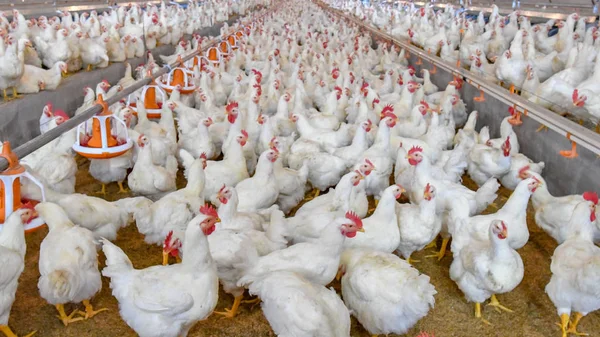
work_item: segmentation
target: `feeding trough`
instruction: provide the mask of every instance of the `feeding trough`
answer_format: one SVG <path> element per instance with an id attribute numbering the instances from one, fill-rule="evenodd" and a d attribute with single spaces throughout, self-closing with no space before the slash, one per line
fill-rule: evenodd
<path id="1" fill-rule="evenodd" d="M 229 56 L 231 53 L 231 46 L 229 42 L 225 40 L 224 40 L 219 43 L 219 47 L 218 47 L 221 58 Z"/>
<path id="2" fill-rule="evenodd" d="M 8 162 L 8 168 L 4 171 L 0 173 L 0 232 L 4 223 L 13 212 L 22 207 L 23 203 L 20 192 L 21 182 L 21 178 L 27 178 L 39 187 L 42 193 L 42 201 L 45 201 L 44 186 L 20 165 L 18 158 L 11 150 L 10 142 L 4 142 L 0 153 L 0 157 L 5 158 Z M 44 225 L 44 220 L 38 217 L 23 226 L 26 232 L 32 232 Z M 33 201 L 27 201 L 31 203 L 37 203 Z"/>
<path id="3" fill-rule="evenodd" d="M 89 120 L 79 125 L 77 131 L 77 138 L 76 143 L 72 147 L 74 151 L 83 156 L 90 159 L 110 159 L 121 155 L 128 151 L 134 144 L 128 136 L 126 123 L 115 116 L 108 110 L 108 106 L 100 94 L 96 104 L 101 105 L 103 109 L 101 113 L 93 117 Z M 89 134 L 89 125 L 91 119 L 91 134 Z M 116 127 L 119 125 L 123 126 L 120 128 Z M 112 130 L 117 130 L 114 134 Z"/>
<path id="4" fill-rule="evenodd" d="M 232 35 L 228 36 L 227 40 L 229 44 L 231 49 L 233 50 L 237 50 L 238 48 L 238 44 L 237 42 L 238 40 L 236 35 Z"/>
<path id="5" fill-rule="evenodd" d="M 210 63 L 215 67 L 217 67 L 218 66 L 220 62 L 222 57 L 220 52 L 219 51 L 216 47 L 212 47 L 208 49 L 207 54 L 207 58 Z"/>
<path id="6" fill-rule="evenodd" d="M 181 61 L 181 57 L 178 57 L 179 62 L 180 66 L 172 69 L 169 73 L 162 76 L 157 80 L 157 84 L 166 92 L 170 93 L 178 86 L 180 86 L 180 90 L 179 90 L 181 94 L 189 94 L 193 93 L 196 88 L 192 80 L 193 76 L 193 72 L 185 67 L 184 61 Z"/>
<path id="7" fill-rule="evenodd" d="M 167 96 L 164 90 L 154 83 L 152 83 L 143 87 L 139 99 L 132 101 L 132 95 L 128 95 L 127 106 L 132 110 L 133 114 L 137 116 L 137 108 L 138 104 L 143 104 L 145 108 L 147 113 L 147 117 L 153 119 L 161 119 L 161 112 L 163 104 L 167 101 Z"/>

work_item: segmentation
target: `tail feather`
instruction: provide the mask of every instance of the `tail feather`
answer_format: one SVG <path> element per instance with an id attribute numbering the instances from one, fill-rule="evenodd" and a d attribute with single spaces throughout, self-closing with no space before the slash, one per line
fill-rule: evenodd
<path id="1" fill-rule="evenodd" d="M 489 127 L 487 126 L 483 126 L 485 127 L 482 127 L 479 133 L 479 138 L 478 143 L 481 144 L 485 144 L 490 138 Z"/>
<path id="2" fill-rule="evenodd" d="M 270 221 L 269 225 L 266 231 L 266 235 L 268 239 L 275 243 L 279 243 L 283 246 L 280 249 L 285 247 L 287 245 L 287 241 L 285 238 L 285 215 L 282 211 L 278 210 L 274 210 L 271 214 Z"/>
<path id="3" fill-rule="evenodd" d="M 178 169 L 178 164 L 176 158 L 173 156 L 171 155 L 167 157 L 166 164 L 165 166 L 166 170 L 174 176 L 176 176 Z"/>
<path id="4" fill-rule="evenodd" d="M 298 175 L 301 181 L 302 181 L 305 185 L 308 178 L 309 171 L 308 160 L 304 160 L 302 166 L 298 171 Z"/>
<path id="5" fill-rule="evenodd" d="M 145 197 L 132 197 L 130 198 L 126 198 L 114 201 L 113 204 L 121 210 L 130 214 L 134 214 L 140 211 L 144 211 L 148 209 L 153 203 L 151 200 Z"/>
<path id="6" fill-rule="evenodd" d="M 64 269 L 59 269 L 61 270 L 56 270 L 46 275 L 41 276 L 38 283 L 38 287 L 41 289 L 50 289 L 52 292 L 52 297 L 57 298 L 71 297 L 77 295 L 71 292 L 78 290 L 78 287 L 72 287 L 72 285 L 80 284 L 79 276 L 78 278 L 79 273 L 73 273 L 68 270 Z"/>
<path id="7" fill-rule="evenodd" d="M 191 153 L 182 148 L 178 151 L 179 160 L 184 168 L 185 177 L 187 178 L 187 172 L 195 160 Z"/>
<path id="8" fill-rule="evenodd" d="M 481 213 L 490 204 L 497 198 L 497 192 L 500 186 L 496 178 L 492 178 L 487 181 L 477 190 L 476 195 L 477 213 Z"/>
<path id="9" fill-rule="evenodd" d="M 130 271 L 134 270 L 132 263 L 123 250 L 106 239 L 102 238 L 101 240 L 102 244 L 102 249 L 106 257 L 106 267 L 102 271 L 102 275 L 110 278 L 121 275 Z"/>

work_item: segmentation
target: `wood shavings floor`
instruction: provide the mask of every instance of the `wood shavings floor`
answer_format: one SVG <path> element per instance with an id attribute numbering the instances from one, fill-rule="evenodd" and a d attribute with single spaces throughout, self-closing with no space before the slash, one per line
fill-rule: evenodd
<path id="1" fill-rule="evenodd" d="M 405 336 L 415 336 L 421 331 L 432 333 L 437 337 L 499 336 L 504 337 L 545 337 L 562 336 L 556 324 L 559 320 L 553 305 L 543 290 L 550 279 L 550 259 L 557 244 L 534 224 L 531 206 L 527 216 L 531 236 L 528 244 L 519 251 L 524 261 L 525 273 L 523 282 L 511 293 L 498 296 L 499 302 L 515 311 L 514 313 L 499 313 L 490 307 L 483 307 L 483 316 L 493 325 L 487 325 L 473 317 L 474 306 L 466 302 L 461 292 L 449 277 L 451 254 L 439 262 L 424 255 L 433 254 L 433 250 L 415 253 L 414 258 L 421 261 L 414 266 L 429 276 L 437 291 L 435 308 Z M 56 310 L 39 296 L 37 285 L 39 275 L 38 268 L 39 246 L 48 229 L 44 228 L 27 236 L 27 252 L 25 269 L 21 277 L 15 303 L 12 308 L 9 324 L 20 337 L 36 329 L 38 337 L 128 337 L 136 335 L 119 316 L 117 300 L 111 294 L 107 279 L 103 277 L 103 289 L 92 301 L 95 308 L 108 308 L 109 312 L 102 312 L 92 319 L 74 323 L 65 328 L 58 319 Z M 222 319 L 216 314 L 197 324 L 190 332 L 189 337 L 251 337 L 274 336 L 258 305 L 254 306 L 243 304 L 237 317 L 233 319 Z M 146 245 L 134 224 L 121 230 L 116 243 L 130 258 L 136 268 L 143 268 L 161 263 L 161 247 Z M 77 192 L 95 196 L 101 185 L 88 174 L 88 161 L 78 157 L 80 168 L 77 177 Z M 579 331 L 595 334 L 600 328 L 600 314 L 596 312 L 584 317 L 578 327 Z M 127 196 L 119 193 L 116 183 L 107 187 L 106 200 L 114 200 Z M 351 337 L 366 337 L 371 336 L 353 319 Z M 217 311 L 232 305 L 233 298 L 221 291 Z M 503 205 L 511 191 L 502 189 L 496 204 Z M 81 305 L 66 305 L 66 311 L 70 312 L 75 308 L 84 309 Z M 463 183 L 472 189 L 474 184 L 467 176 Z M 178 188 L 186 185 L 182 175 L 178 179 Z M 104 256 L 100 253 L 100 264 L 104 267 Z"/>

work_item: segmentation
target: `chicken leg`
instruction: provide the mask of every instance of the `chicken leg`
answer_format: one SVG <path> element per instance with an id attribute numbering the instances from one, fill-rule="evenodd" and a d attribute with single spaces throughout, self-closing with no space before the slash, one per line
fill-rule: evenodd
<path id="1" fill-rule="evenodd" d="M 85 318 L 81 317 L 73 318 L 74 314 L 78 314 L 82 313 L 78 310 L 74 310 L 71 314 L 67 315 L 66 315 L 63 304 L 54 305 L 59 313 L 58 319 L 59 318 L 65 326 L 67 326 L 71 323 L 83 320 Z"/>
<path id="2" fill-rule="evenodd" d="M 566 337 L 568 336 L 567 331 L 568 330 L 567 327 L 569 323 L 569 314 L 565 313 L 564 313 L 560 315 L 561 321 L 561 323 L 556 323 L 561 327 L 562 333 L 562 337 Z"/>
<path id="3" fill-rule="evenodd" d="M 226 307 L 224 312 L 213 312 L 216 314 L 224 316 L 221 318 L 234 318 L 237 313 L 237 312 L 242 301 L 243 295 L 239 295 L 241 296 L 235 296 L 233 304 L 231 309 L 228 309 Z"/>
<path id="4" fill-rule="evenodd" d="M 124 182 L 121 181 L 117 182 L 117 183 L 119 187 L 119 192 L 117 193 L 122 193 L 122 194 L 130 192 L 129 191 L 129 190 L 123 187 L 123 183 Z"/>
<path id="5" fill-rule="evenodd" d="M 440 249 L 438 253 L 426 256 L 426 258 L 438 257 L 437 258 L 439 262 L 445 255 L 447 246 L 450 239 L 451 238 L 442 238 L 442 244 Z"/>
<path id="6" fill-rule="evenodd" d="M 91 71 L 93 66 L 90 64 L 88 64 L 86 70 L 87 71 L 89 71 L 87 72 Z"/>
<path id="7" fill-rule="evenodd" d="M 586 336 L 590 334 L 578 332 L 577 330 L 577 326 L 579 322 L 583 316 L 581 313 L 577 312 L 575 314 L 575 317 L 573 321 L 569 323 L 569 327 L 567 331 L 565 331 L 569 334 L 573 334 L 577 336 Z"/>
<path id="8" fill-rule="evenodd" d="M 491 297 L 490 301 L 491 302 L 486 305 L 491 306 L 492 306 L 499 312 L 502 310 L 511 313 L 515 312 L 514 311 L 506 307 L 501 305 L 499 301 L 497 299 L 494 293 Z"/>
<path id="9" fill-rule="evenodd" d="M 481 303 L 477 302 L 476 304 L 475 302 L 475 317 L 482 320 L 485 324 L 491 325 L 491 323 L 483 318 L 481 312 Z"/>
<path id="10" fill-rule="evenodd" d="M 88 301 L 90 300 L 85 300 L 82 302 L 86 310 L 85 311 L 85 315 L 84 317 L 86 320 L 93 317 L 99 313 L 103 311 L 108 311 L 108 309 L 106 308 L 104 308 L 94 311 L 92 304 Z"/>
<path id="11" fill-rule="evenodd" d="M 414 265 L 416 263 L 422 262 L 419 260 L 411 259 L 411 257 L 408 257 L 406 260 L 409 264 Z"/>
<path id="12" fill-rule="evenodd" d="M 6 325 L 0 325 L 0 331 L 7 337 L 19 337 Z M 34 331 L 29 334 L 23 337 L 29 337 L 35 334 L 38 331 Z"/>
<path id="13" fill-rule="evenodd" d="M 16 90 L 16 87 L 12 87 L 13 96 L 11 97 L 14 99 L 21 98 L 22 96 L 23 95 L 19 95 Z"/>

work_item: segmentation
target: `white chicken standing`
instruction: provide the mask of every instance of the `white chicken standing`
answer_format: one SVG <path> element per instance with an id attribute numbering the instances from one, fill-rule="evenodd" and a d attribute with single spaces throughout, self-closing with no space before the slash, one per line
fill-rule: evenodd
<path id="1" fill-rule="evenodd" d="M 59 314 L 59 318 L 65 326 L 74 322 L 90 318 L 107 309 L 94 310 L 89 300 L 100 291 L 102 286 L 101 277 L 98 267 L 98 262 L 95 241 L 92 232 L 82 227 L 74 225 L 61 207 L 56 204 L 45 202 L 35 206 L 36 211 L 49 227 L 49 234 L 45 237 L 40 246 L 39 268 L 40 276 L 38 283 L 40 294 L 47 302 L 55 306 Z M 84 317 L 72 317 L 80 311 L 75 310 L 67 316 L 63 304 L 83 302 L 85 309 Z"/>
<path id="2" fill-rule="evenodd" d="M 258 161 L 255 172 L 253 176 L 238 183 L 235 187 L 239 197 L 238 210 L 243 212 L 254 211 L 267 208 L 273 205 L 279 196 L 279 189 L 277 185 L 277 181 L 274 174 L 274 163 L 278 158 L 278 151 L 275 149 L 271 149 L 262 153 Z"/>
<path id="3" fill-rule="evenodd" d="M 173 337 L 186 336 L 195 323 L 208 317 L 216 306 L 218 299 L 218 278 L 215 264 L 211 256 L 207 238 L 215 229 L 215 224 L 220 221 L 216 210 L 209 206 L 204 206 L 198 215 L 190 221 L 185 232 L 185 244 L 183 248 L 183 258 L 181 263 L 167 266 L 154 266 L 140 270 L 134 269 L 132 263 L 122 250 L 107 240 L 103 240 L 103 251 L 107 258 L 106 267 L 102 270 L 103 275 L 111 279 L 110 286 L 119 303 L 120 313 L 124 320 L 140 337 Z"/>
<path id="4" fill-rule="evenodd" d="M 435 303 L 434 295 L 437 293 L 428 276 L 423 274 L 395 255 L 383 252 L 359 249 L 350 249 L 343 252 L 340 264 L 340 269 L 343 300 L 352 313 L 369 333 L 375 336 L 379 334 L 404 334 L 420 319 L 426 316 Z"/>
<path id="5" fill-rule="evenodd" d="M 8 325 L 9 317 L 12 305 L 15 299 L 18 284 L 18 280 L 24 268 L 24 261 L 26 250 L 26 246 L 24 229 L 24 225 L 28 223 L 36 217 L 34 210 L 28 207 L 24 207 L 11 213 L 11 214 L 3 225 L 0 235 L 0 261 L 3 271 L 0 276 L 0 330 L 8 337 L 16 336 Z M 36 333 L 34 331 L 24 337 L 29 337 Z"/>

